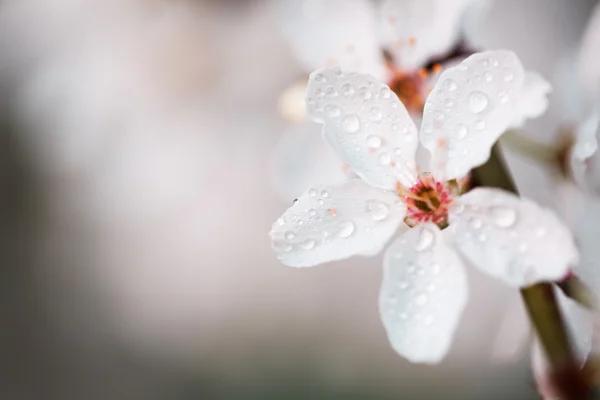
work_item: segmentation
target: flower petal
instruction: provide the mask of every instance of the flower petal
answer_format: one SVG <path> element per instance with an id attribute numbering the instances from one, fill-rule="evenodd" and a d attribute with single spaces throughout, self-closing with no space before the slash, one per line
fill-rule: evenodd
<path id="1" fill-rule="evenodd" d="M 572 237 L 568 229 L 550 210 L 541 208 L 533 202 L 498 189 L 486 188 L 477 188 L 457 199 L 449 214 L 450 228 L 455 235 L 455 242 L 462 254 L 483 271 L 512 285 L 523 286 L 546 280 L 557 280 L 563 277 L 571 267 L 577 264 L 579 256 Z"/>
<path id="2" fill-rule="evenodd" d="M 343 259 L 358 254 L 373 254 L 380 251 L 402 222 L 406 212 L 406 207 L 396 195 L 369 186 L 357 178 L 339 186 L 311 188 L 301 197 L 273 224 L 270 234 L 273 248 L 282 262 L 287 265 L 297 267 L 313 266 L 325 262 Z"/>
<path id="3" fill-rule="evenodd" d="M 421 143 L 432 153 L 432 170 L 439 179 L 455 179 L 463 177 L 473 168 L 484 163 L 489 157 L 491 147 L 507 128 L 518 113 L 517 108 L 519 94 L 523 84 L 524 71 L 518 58 L 514 53 L 507 51 L 490 51 L 471 55 L 458 66 L 444 71 L 426 102 L 420 136 Z"/>
<path id="4" fill-rule="evenodd" d="M 437 363 L 445 356 L 450 346 L 455 331 L 468 298 L 468 288 L 467 279 L 463 264 L 457 253 L 445 242 L 441 233 L 437 226 L 427 223 L 411 229 L 393 243 L 385 253 L 383 279 L 379 300 L 380 313 L 389 339 L 394 349 L 401 355 L 413 362 Z"/>
<path id="5" fill-rule="evenodd" d="M 344 165 L 326 142 L 322 138 L 320 127 L 312 122 L 290 125 L 280 139 L 275 150 L 273 165 L 273 179 L 275 188 L 282 197 L 290 201 L 304 193 L 312 186 L 331 185 L 338 185 L 347 181 L 353 175 L 345 171 Z"/>
<path id="6" fill-rule="evenodd" d="M 385 0 L 381 7 L 381 31 L 382 39 L 386 47 L 392 54 L 399 65 L 404 69 L 413 70 L 423 66 L 430 58 L 446 53 L 459 41 L 464 14 L 471 5 L 480 0 Z"/>
<path id="7" fill-rule="evenodd" d="M 307 92 L 307 108 L 309 115 L 313 120 L 324 124 L 323 132 L 324 136 L 342 160 L 349 164 L 353 171 L 367 182 L 375 186 L 386 189 L 394 189 L 398 181 L 408 187 L 416 183 L 415 152 L 418 144 L 416 128 L 406 109 L 389 87 L 368 74 L 346 73 L 338 69 L 327 69 L 313 72 L 310 77 Z"/>
<path id="8" fill-rule="evenodd" d="M 597 99 L 600 89 L 600 55 L 598 52 L 598 42 L 600 39 L 600 2 L 594 8 L 581 41 L 579 52 L 579 68 L 582 85 L 588 95 L 588 99 Z"/>
<path id="9" fill-rule="evenodd" d="M 569 166 L 573 177 L 580 186 L 587 191 L 595 193 L 600 193 L 600 155 L 598 155 L 598 137 L 600 134 L 600 113 L 597 106 L 577 128 L 575 134 L 575 141 L 571 149 L 569 156 Z"/>
<path id="10" fill-rule="evenodd" d="M 552 91 L 552 87 L 549 82 L 542 77 L 539 73 L 531 71 L 526 71 L 525 73 L 523 85 L 520 91 L 515 113 L 510 127 L 515 128 L 521 127 L 527 119 L 534 119 L 544 114 L 548 107 L 549 103 L 547 96 Z"/>
<path id="11" fill-rule="evenodd" d="M 384 63 L 375 28 L 376 13 L 371 2 L 367 0 L 354 0 L 349 2 L 345 0 L 288 0 L 281 2 L 282 16 L 282 28 L 296 55 L 308 70 L 338 66 L 345 69 L 351 69 L 370 73 L 382 78 L 385 72 Z"/>

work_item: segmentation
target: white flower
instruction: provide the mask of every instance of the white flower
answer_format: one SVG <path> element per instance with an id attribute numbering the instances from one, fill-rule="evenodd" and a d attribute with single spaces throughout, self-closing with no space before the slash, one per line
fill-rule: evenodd
<path id="1" fill-rule="evenodd" d="M 471 32 L 478 21 L 482 11 L 489 4 L 489 0 L 386 0 L 379 2 L 364 0 L 289 0 L 282 3 L 282 27 L 294 53 L 308 70 L 337 66 L 341 68 L 370 74 L 385 82 L 399 98 L 413 117 L 420 118 L 427 94 L 435 84 L 441 67 L 437 65 L 431 75 L 424 67 L 438 58 L 446 59 L 445 67 L 449 67 L 465 54 L 452 54 L 455 46 Z M 305 138 L 312 133 L 310 128 L 298 129 L 294 127 L 287 130 L 276 152 L 274 166 L 277 171 L 274 185 L 280 193 L 288 198 L 296 196 L 307 189 L 306 181 L 334 184 L 346 181 L 346 175 L 327 151 L 322 149 L 323 142 Z M 511 126 L 520 126 L 525 119 L 540 116 L 547 108 L 547 96 L 551 86 L 538 75 L 528 72 L 525 76 L 525 83 L 518 89 L 524 92 L 518 96 L 522 100 L 519 113 L 515 112 Z M 279 104 L 283 115 L 295 122 L 301 121 L 305 111 L 299 96 L 302 85 L 295 84 L 284 93 Z M 332 177 L 311 173 L 315 165 L 333 165 L 336 172 Z M 288 143 L 300 143 L 304 151 L 291 148 Z M 298 154 L 308 161 L 293 163 L 294 167 L 290 168 L 291 160 L 298 160 Z M 323 159 L 317 159 L 313 154 L 322 154 Z"/>
<path id="2" fill-rule="evenodd" d="M 477 53 L 443 73 L 427 100 L 419 134 L 406 109 L 389 87 L 370 75 L 331 69 L 317 71 L 311 74 L 307 91 L 307 109 L 312 119 L 323 124 L 323 137 L 360 178 L 335 186 L 312 187 L 275 222 L 270 233 L 274 250 L 285 265 L 307 267 L 356 255 L 371 255 L 379 253 L 398 229 L 404 233 L 388 247 L 384 257 L 384 274 L 379 303 L 380 313 L 390 341 L 397 352 L 414 362 L 436 363 L 444 357 L 469 295 L 463 258 L 487 273 L 516 287 L 561 278 L 579 256 L 568 231 L 550 211 L 542 209 L 530 201 L 497 189 L 479 188 L 460 196 L 454 180 L 462 178 L 473 168 L 485 162 L 494 143 L 515 117 L 525 73 L 516 55 L 507 51 Z"/>
<path id="3" fill-rule="evenodd" d="M 600 39 L 600 3 L 595 8 L 587 26 L 581 42 L 577 58 L 569 64 L 569 71 L 564 71 L 564 75 L 568 75 L 569 79 L 566 96 L 568 102 L 577 105 L 578 111 L 573 113 L 577 119 L 582 118 L 576 127 L 574 141 L 569 153 L 568 164 L 571 174 L 580 187 L 589 193 L 600 195 L 600 157 L 597 152 L 600 129 L 599 123 L 600 117 L 600 58 L 597 51 L 597 44 Z M 586 110 L 585 118 L 581 117 L 581 110 Z"/>

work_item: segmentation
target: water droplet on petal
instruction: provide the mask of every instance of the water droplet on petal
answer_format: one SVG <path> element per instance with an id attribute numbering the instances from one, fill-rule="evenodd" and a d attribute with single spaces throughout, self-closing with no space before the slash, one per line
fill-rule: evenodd
<path id="1" fill-rule="evenodd" d="M 347 238 L 351 236 L 353 234 L 355 227 L 354 223 L 351 221 L 345 221 L 347 222 L 343 222 L 340 226 L 339 236 L 343 238 Z"/>
<path id="2" fill-rule="evenodd" d="M 423 251 L 429 248 L 433 243 L 435 235 L 429 229 L 423 228 L 420 233 L 420 235 L 415 247 L 416 252 L 417 251 Z"/>
<path id="3" fill-rule="evenodd" d="M 398 282 L 398 287 L 403 290 L 407 289 L 409 285 L 407 285 L 409 284 L 405 281 L 402 280 Z"/>
<path id="4" fill-rule="evenodd" d="M 387 99 L 388 98 L 389 98 L 391 94 L 391 90 L 387 87 L 383 87 L 380 92 L 382 97 Z"/>
<path id="5" fill-rule="evenodd" d="M 309 250 L 314 248 L 316 243 L 315 240 L 311 239 L 306 239 L 301 243 L 301 247 L 306 250 Z"/>
<path id="6" fill-rule="evenodd" d="M 338 106 L 329 104 L 324 109 L 324 110 L 327 116 L 328 116 L 332 118 L 339 116 L 341 112 L 340 108 Z"/>
<path id="7" fill-rule="evenodd" d="M 493 74 L 489 72 L 485 72 L 483 76 L 484 78 L 487 82 L 491 82 L 493 79 Z"/>
<path id="8" fill-rule="evenodd" d="M 499 100 L 501 104 L 506 104 L 508 102 L 509 98 L 507 94 L 503 92 L 502 91 L 499 95 Z"/>
<path id="9" fill-rule="evenodd" d="M 494 222 L 499 226 L 505 228 L 511 227 L 515 224 L 517 217 L 517 213 L 514 209 L 506 207 L 493 207 L 491 211 Z"/>
<path id="10" fill-rule="evenodd" d="M 287 240 L 291 240 L 295 238 L 295 234 L 293 232 L 289 231 L 285 233 L 285 239 Z"/>
<path id="11" fill-rule="evenodd" d="M 367 147 L 374 149 L 378 148 L 380 147 L 382 143 L 382 139 L 378 136 L 374 135 L 371 135 L 366 138 L 366 143 Z"/>
<path id="12" fill-rule="evenodd" d="M 457 135 L 458 139 L 463 139 L 467 136 L 468 132 L 468 128 L 467 126 L 463 124 L 459 124 L 457 131 Z"/>
<path id="13" fill-rule="evenodd" d="M 389 211 L 387 206 L 382 202 L 378 200 L 368 200 L 366 203 L 366 209 L 370 214 L 375 221 L 379 221 L 385 219 L 387 216 Z"/>
<path id="14" fill-rule="evenodd" d="M 371 108 L 370 113 L 372 117 L 375 121 L 377 121 L 381 119 L 383 115 L 381 108 L 378 106 L 376 106 Z"/>
<path id="15" fill-rule="evenodd" d="M 321 197 L 326 198 L 330 197 L 329 196 L 329 192 L 325 190 L 321 191 Z"/>
<path id="16" fill-rule="evenodd" d="M 505 82 L 509 82 L 513 81 L 514 77 L 514 75 L 510 72 L 508 72 L 505 76 L 504 78 Z"/>
<path id="17" fill-rule="evenodd" d="M 388 165 L 391 161 L 391 155 L 385 152 L 383 153 L 381 153 L 378 159 L 380 164 L 383 165 Z"/>
<path id="18" fill-rule="evenodd" d="M 481 113 L 481 112 L 485 111 L 488 106 L 489 100 L 486 94 L 480 91 L 474 91 L 469 95 L 468 100 L 468 105 L 469 111 L 475 114 Z"/>
<path id="19" fill-rule="evenodd" d="M 285 222 L 283 218 L 279 218 L 277 219 L 277 223 L 279 226 L 283 226 L 285 223 Z"/>
<path id="20" fill-rule="evenodd" d="M 343 118 L 342 123 L 342 127 L 346 132 L 350 133 L 354 133 L 358 131 L 360 127 L 360 121 L 357 115 L 352 114 Z"/>
<path id="21" fill-rule="evenodd" d="M 310 197 L 315 197 L 317 192 L 316 191 L 314 188 L 310 188 L 312 189 L 309 189 L 308 193 Z"/>
<path id="22" fill-rule="evenodd" d="M 445 89 L 449 91 L 453 91 L 457 89 L 458 87 L 457 83 L 453 80 L 451 79 L 447 79 L 444 83 L 444 85 Z"/>
<path id="23" fill-rule="evenodd" d="M 323 82 L 325 79 L 325 77 L 320 73 L 319 73 L 315 75 L 315 81 L 319 82 Z"/>
<path id="24" fill-rule="evenodd" d="M 477 120 L 475 124 L 475 128 L 480 131 L 485 129 L 486 125 L 486 123 L 482 120 Z"/>
<path id="25" fill-rule="evenodd" d="M 482 223 L 481 219 L 474 217 L 470 220 L 470 226 L 474 229 L 480 229 L 482 225 Z"/>
<path id="26" fill-rule="evenodd" d="M 343 85 L 342 84 L 341 91 L 343 95 L 348 97 L 353 95 L 355 90 L 353 86 L 351 84 L 347 83 Z"/>

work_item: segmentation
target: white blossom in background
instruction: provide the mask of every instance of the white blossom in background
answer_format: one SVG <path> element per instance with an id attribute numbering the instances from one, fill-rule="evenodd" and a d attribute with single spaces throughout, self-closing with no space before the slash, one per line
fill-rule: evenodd
<path id="1" fill-rule="evenodd" d="M 431 72 L 423 68 L 436 57 L 446 59 L 444 68 L 457 64 L 462 56 L 447 57 L 462 39 L 470 40 L 481 16 L 491 2 L 486 0 L 390 0 L 379 2 L 364 0 L 348 2 L 340 0 L 324 2 L 304 0 L 284 2 L 282 24 L 283 30 L 297 58 L 310 70 L 326 67 L 334 67 L 368 73 L 385 82 L 400 99 L 412 116 L 417 120 L 421 118 L 425 98 L 438 79 L 442 66 L 436 64 Z M 282 114 L 300 126 L 289 127 L 276 150 L 274 165 L 276 189 L 286 198 L 294 198 L 307 189 L 306 182 L 314 184 L 329 184 L 342 183 L 348 179 L 347 164 L 341 164 L 330 149 L 323 149 L 323 142 L 310 137 L 315 129 L 303 119 L 305 112 L 303 98 L 305 84 L 297 83 L 286 91 L 279 102 Z M 525 119 L 539 117 L 546 109 L 550 84 L 538 74 L 528 71 L 519 97 L 521 113 L 516 113 L 510 127 L 520 126 Z M 384 50 L 391 56 L 388 60 L 384 56 Z"/>
<path id="2" fill-rule="evenodd" d="M 568 165 L 569 171 L 577 184 L 585 191 L 600 197 L 600 161 L 597 150 L 598 146 L 600 111 L 600 57 L 597 50 L 600 39 L 600 3 L 595 7 L 585 31 L 575 60 L 570 60 L 563 74 L 568 81 L 564 85 L 568 90 L 565 97 L 567 102 L 576 105 L 577 109 L 567 113 L 578 120 L 575 129 L 574 141 L 568 155 Z"/>
<path id="3" fill-rule="evenodd" d="M 488 0 L 412 0 L 375 2 L 368 0 L 347 1 L 343 0 L 290 0 L 281 3 L 281 26 L 295 56 L 308 71 L 326 67 L 337 67 L 371 74 L 389 85 L 413 115 L 420 115 L 425 97 L 435 82 L 438 74 L 429 75 L 422 67 L 432 58 L 448 52 L 457 44 L 464 31 L 469 30 L 477 23 L 476 14 Z M 306 85 L 304 80 L 293 85 L 282 94 L 279 106 L 282 115 L 293 123 L 284 134 L 275 151 L 274 164 L 274 186 L 281 195 L 287 199 L 296 197 L 308 188 L 307 184 L 329 184 L 342 183 L 348 179 L 347 169 L 320 138 L 314 138 L 314 126 L 306 120 L 304 97 Z M 384 59 L 384 48 L 394 57 L 392 61 Z"/>
<path id="4" fill-rule="evenodd" d="M 516 287 L 562 278 L 578 260 L 578 254 L 568 230 L 553 214 L 530 201 L 498 189 L 478 188 L 462 195 L 456 182 L 488 159 L 492 146 L 520 112 L 520 94 L 525 81 L 525 71 L 515 54 L 507 51 L 476 53 L 443 73 L 427 99 L 419 132 L 397 95 L 372 75 L 333 69 L 319 70 L 311 74 L 307 91 L 307 110 L 313 121 L 323 124 L 323 136 L 339 157 L 360 177 L 339 185 L 314 186 L 303 195 L 274 223 L 270 233 L 273 248 L 283 264 L 296 267 L 307 267 L 356 255 L 378 254 L 398 230 L 402 235 L 393 241 L 384 254 L 384 270 L 379 302 L 379 310 L 391 344 L 398 353 L 414 362 L 437 363 L 446 355 L 469 293 L 463 258 L 486 273 Z"/>

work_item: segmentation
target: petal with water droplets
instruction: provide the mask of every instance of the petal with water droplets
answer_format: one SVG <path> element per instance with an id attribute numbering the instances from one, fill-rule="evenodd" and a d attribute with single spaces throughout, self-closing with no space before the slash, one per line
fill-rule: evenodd
<path id="1" fill-rule="evenodd" d="M 324 124 L 323 135 L 341 159 L 350 165 L 353 171 L 368 183 L 384 189 L 394 189 L 398 181 L 408 188 L 416 183 L 415 154 L 418 142 L 416 128 L 406 109 L 389 87 L 368 74 L 349 73 L 336 69 L 327 69 L 313 72 L 310 77 L 307 93 L 307 108 L 309 115 L 313 120 Z"/>
<path id="2" fill-rule="evenodd" d="M 453 336 L 468 298 L 468 285 L 463 263 L 453 248 L 447 244 L 437 226 L 427 223 L 411 229 L 395 241 L 385 253 L 383 279 L 379 300 L 379 310 L 389 339 L 394 349 L 401 355 L 413 362 L 438 363 L 446 354 L 451 344 Z"/>
<path id="3" fill-rule="evenodd" d="M 511 285 L 522 287 L 546 280 L 559 280 L 578 262 L 579 256 L 572 237 L 568 229 L 551 210 L 542 208 L 530 200 L 518 197 L 502 190 L 489 188 L 478 188 L 458 198 L 449 213 L 450 232 L 454 237 L 455 244 L 462 254 L 483 271 L 502 280 Z"/>
<path id="4" fill-rule="evenodd" d="M 281 27 L 295 54 L 308 70 L 335 66 L 370 73 L 380 77 L 384 76 L 385 70 L 381 52 L 376 33 L 374 8 L 370 0 L 354 0 L 350 2 L 343 0 L 287 0 L 281 2 Z"/>
<path id="5" fill-rule="evenodd" d="M 330 261 L 338 260 L 359 254 L 373 254 L 379 252 L 403 221 L 406 211 L 406 207 L 395 194 L 375 188 L 366 184 L 359 179 L 354 179 L 342 185 L 327 187 L 313 187 L 302 196 L 273 224 L 270 234 L 272 246 L 282 263 L 296 267 L 307 267 Z"/>
<path id="6" fill-rule="evenodd" d="M 273 179 L 275 188 L 282 197 L 289 200 L 296 198 L 308 190 L 311 186 L 330 185 L 336 185 L 341 184 L 348 180 L 350 175 L 340 160 L 327 143 L 323 140 L 320 127 L 312 122 L 307 122 L 300 124 L 293 124 L 283 134 L 276 147 L 273 163 Z"/>
<path id="7" fill-rule="evenodd" d="M 491 147 L 516 117 L 519 96 L 523 83 L 524 70 L 515 53 L 507 51 L 489 51 L 472 55 L 457 66 L 444 71 L 427 100 L 420 132 L 421 144 L 432 153 L 431 171 L 440 179 L 450 180 L 463 177 L 473 168 L 482 164 L 489 158 Z"/>

